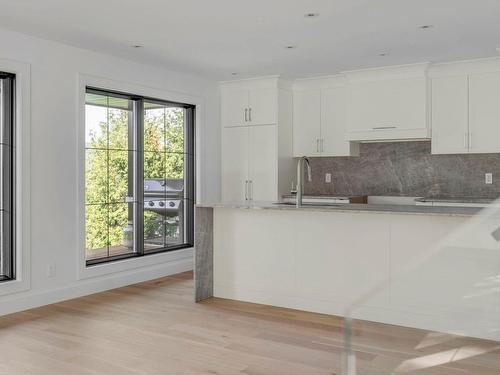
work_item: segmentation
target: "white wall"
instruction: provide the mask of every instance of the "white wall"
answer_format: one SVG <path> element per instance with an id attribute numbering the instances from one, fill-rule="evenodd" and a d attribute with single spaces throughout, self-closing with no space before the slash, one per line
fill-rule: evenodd
<path id="1" fill-rule="evenodd" d="M 2 293 L 3 284 L 0 284 L 0 314 L 6 313 L 56 301 L 190 269 L 192 265 L 192 250 L 184 250 L 177 254 L 169 253 L 120 262 L 119 266 L 100 266 L 92 277 L 80 278 L 78 271 L 78 258 L 82 251 L 79 239 L 81 229 L 77 198 L 78 190 L 77 150 L 78 116 L 79 75 L 83 74 L 121 82 L 199 97 L 203 108 L 199 124 L 201 131 L 198 135 L 200 146 L 198 180 L 201 190 L 199 195 L 202 201 L 218 200 L 220 175 L 219 115 L 218 92 L 216 82 L 204 78 L 177 73 L 157 67 L 153 67 L 12 32 L 0 30 L 0 60 L 7 59 L 29 64 L 31 72 L 31 157 L 30 161 L 31 195 L 31 262 L 30 281 L 29 289 L 20 293 L 8 294 Z M 48 263 L 54 263 L 56 267 L 55 276 L 50 278 L 45 274 Z"/>

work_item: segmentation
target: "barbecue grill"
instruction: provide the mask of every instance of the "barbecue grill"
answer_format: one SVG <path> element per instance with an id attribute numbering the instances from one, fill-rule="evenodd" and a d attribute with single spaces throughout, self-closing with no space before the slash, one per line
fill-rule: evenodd
<path id="1" fill-rule="evenodd" d="M 183 211 L 184 183 L 183 179 L 144 179 L 144 211 L 149 211 L 156 214 L 155 220 L 158 227 L 156 234 L 144 240 L 145 242 L 154 245 L 164 244 L 164 240 L 170 245 L 178 244 L 183 238 L 183 234 L 184 218 Z"/>

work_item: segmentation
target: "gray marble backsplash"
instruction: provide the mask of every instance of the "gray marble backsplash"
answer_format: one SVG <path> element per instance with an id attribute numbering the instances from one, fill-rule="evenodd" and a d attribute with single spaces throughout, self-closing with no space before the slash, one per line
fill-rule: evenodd
<path id="1" fill-rule="evenodd" d="M 431 155 L 431 146 L 430 141 L 413 141 L 408 142 L 366 143 L 360 145 L 360 157 L 350 157 L 310 158 L 312 170 L 312 182 L 306 182 L 305 193 L 309 195 L 336 195 L 340 196 L 357 195 L 404 196 L 455 196 L 496 198 L 500 196 L 500 153 L 492 154 Z M 485 184 L 485 173 L 493 173 L 493 185 Z M 332 173 L 332 183 L 325 183 L 325 173 Z"/>

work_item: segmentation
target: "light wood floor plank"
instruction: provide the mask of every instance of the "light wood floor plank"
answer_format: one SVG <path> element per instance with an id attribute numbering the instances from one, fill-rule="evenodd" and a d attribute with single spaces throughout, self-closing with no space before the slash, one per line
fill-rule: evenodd
<path id="1" fill-rule="evenodd" d="M 193 303 L 193 282 L 191 273 L 181 274 L 6 316 L 0 318 L 0 374 L 31 375 L 187 375 L 208 374 L 231 375 L 340 375 L 340 366 L 343 347 L 342 319 L 337 317 L 214 298 L 200 304 Z M 500 375 L 500 343 L 492 342 L 381 324 L 355 321 L 353 342 L 358 364 L 358 375 L 418 374 L 435 375 Z"/>

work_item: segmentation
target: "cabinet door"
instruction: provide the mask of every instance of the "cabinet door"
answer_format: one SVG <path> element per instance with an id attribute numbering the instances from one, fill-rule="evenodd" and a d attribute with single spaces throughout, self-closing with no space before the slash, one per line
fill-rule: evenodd
<path id="1" fill-rule="evenodd" d="M 319 149 L 319 144 L 321 120 L 321 95 L 320 90 L 310 90 L 306 91 L 295 91 L 293 95 L 293 157 L 310 156 L 317 156 L 320 154 Z"/>
<path id="2" fill-rule="evenodd" d="M 277 124 L 277 112 L 278 104 L 277 100 L 278 92 L 274 87 L 270 89 L 252 89 L 249 93 L 249 107 L 250 111 L 249 116 L 249 123 L 252 125 L 260 125 Z"/>
<path id="3" fill-rule="evenodd" d="M 471 75 L 469 79 L 469 106 L 469 120 L 469 148 L 470 152 L 479 153 L 493 153 L 500 152 L 500 72 L 494 73 Z"/>
<path id="4" fill-rule="evenodd" d="M 397 130 L 408 130 L 425 129 L 428 127 L 427 114 L 428 87 L 427 78 L 413 78 L 409 79 L 398 79 L 387 82 L 385 97 L 387 100 L 385 108 L 388 114 L 389 123 L 393 123 Z"/>
<path id="5" fill-rule="evenodd" d="M 386 91 L 382 87 L 384 82 L 368 82 L 366 83 L 356 83 L 351 85 L 349 89 L 350 98 L 349 103 L 349 131 L 355 132 L 362 131 L 371 131 L 377 127 L 391 127 L 395 126 L 387 116 L 386 103 L 388 100 Z"/>
<path id="6" fill-rule="evenodd" d="M 221 93 L 221 112 L 222 126 L 224 127 L 243 126 L 248 125 L 248 113 L 246 118 L 245 116 L 245 112 L 248 108 L 249 98 L 249 94 L 248 90 L 234 89 L 224 88 Z"/>
<path id="7" fill-rule="evenodd" d="M 222 200 L 226 202 L 239 201 L 245 200 L 245 193 L 246 186 L 245 182 L 248 178 L 248 127 L 223 128 L 222 151 Z"/>
<path id="8" fill-rule="evenodd" d="M 329 88 L 321 91 L 321 138 L 322 142 L 321 147 L 322 156 L 350 156 L 350 143 L 346 141 L 347 123 L 346 113 L 347 97 L 347 93 L 346 88 Z"/>
<path id="9" fill-rule="evenodd" d="M 400 139 L 423 138 L 428 137 L 427 110 L 427 78 L 412 78 L 408 79 L 397 79 L 369 82 L 355 83 L 350 87 L 349 116 L 349 139 L 356 139 L 356 132 L 361 133 L 359 140 Z"/>
<path id="10" fill-rule="evenodd" d="M 255 126 L 249 127 L 249 178 L 251 181 L 250 189 L 251 191 L 250 195 L 253 200 L 260 201 L 274 201 L 278 200 L 277 177 L 277 130 L 276 125 L 266 125 L 264 126 Z"/>
<path id="11" fill-rule="evenodd" d="M 454 76 L 452 77 L 446 77 L 436 78 L 432 80 L 432 154 L 462 154 L 468 152 L 468 110 L 469 106 L 468 99 L 468 76 Z"/>

